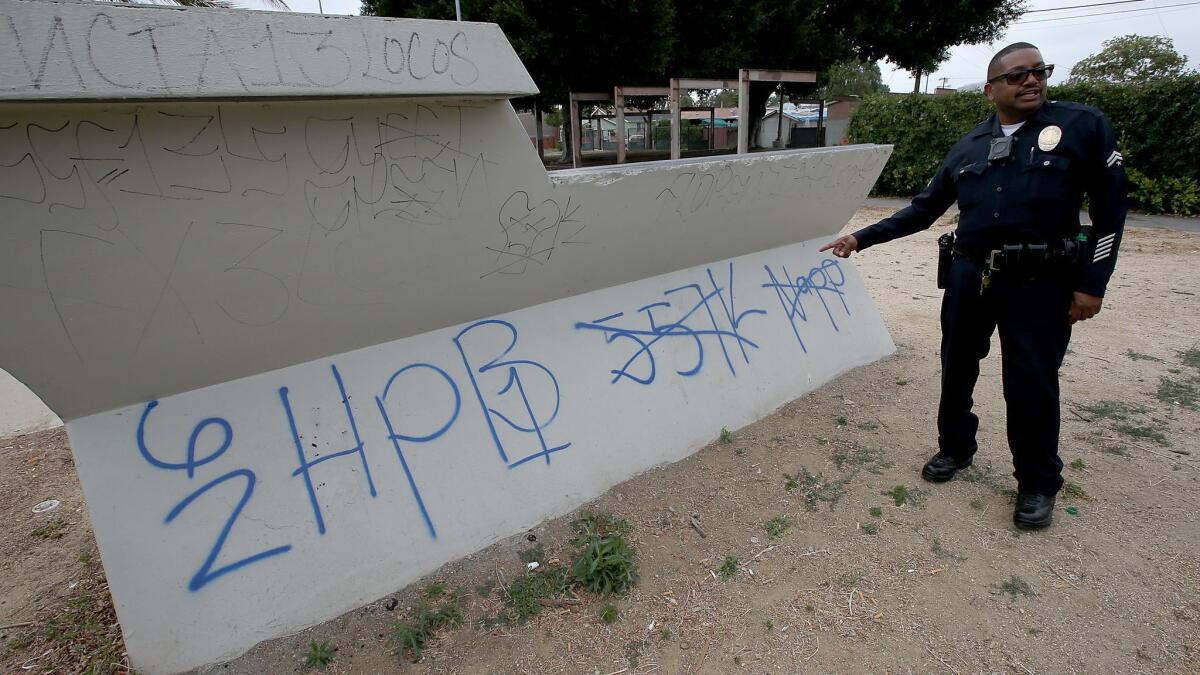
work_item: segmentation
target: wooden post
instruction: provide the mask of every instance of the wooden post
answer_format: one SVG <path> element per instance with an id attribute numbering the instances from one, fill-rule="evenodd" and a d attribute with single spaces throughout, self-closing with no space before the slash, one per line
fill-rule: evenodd
<path id="1" fill-rule="evenodd" d="M 580 112 L 579 103 L 573 92 L 570 97 L 570 121 L 572 128 L 571 150 L 573 167 L 578 169 L 582 164 L 582 121 L 580 118 Z"/>
<path id="2" fill-rule="evenodd" d="M 626 141 L 625 118 L 625 99 L 622 86 L 614 87 L 615 122 L 616 126 L 617 160 L 618 165 L 626 161 Z"/>
<path id="3" fill-rule="evenodd" d="M 669 93 L 670 110 L 671 120 L 671 150 L 670 159 L 679 159 L 681 156 L 681 119 L 679 81 L 678 78 L 672 78 Z"/>
<path id="4" fill-rule="evenodd" d="M 750 88 L 749 71 L 745 69 L 739 69 L 739 98 L 738 105 L 739 109 L 738 128 L 738 154 L 748 154 L 750 127 L 753 121 L 749 120 L 750 100 Z"/>
<path id="5" fill-rule="evenodd" d="M 533 108 L 535 119 L 535 132 L 537 136 L 537 146 L 539 158 L 544 162 L 545 158 L 544 147 L 544 134 L 542 114 L 539 102 L 535 99 Z"/>
<path id="6" fill-rule="evenodd" d="M 784 114 L 784 108 L 783 89 L 781 84 L 778 90 L 779 102 L 777 126 L 777 136 L 776 143 L 777 147 L 782 148 L 787 147 L 783 140 L 782 133 Z"/>
<path id="7" fill-rule="evenodd" d="M 823 147 L 828 145 L 825 140 L 824 136 L 825 103 L 823 99 L 819 103 L 819 111 L 817 131 L 817 147 Z"/>
<path id="8" fill-rule="evenodd" d="M 709 146 L 710 153 L 715 149 L 715 107 L 710 108 Z"/>

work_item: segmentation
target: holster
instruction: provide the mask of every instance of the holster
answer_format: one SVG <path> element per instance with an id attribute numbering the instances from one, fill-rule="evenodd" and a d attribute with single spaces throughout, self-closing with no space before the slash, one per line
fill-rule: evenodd
<path id="1" fill-rule="evenodd" d="M 940 236 L 937 241 L 938 247 L 937 286 L 938 289 L 945 289 L 947 286 L 953 255 L 955 236 L 953 232 L 949 232 Z"/>

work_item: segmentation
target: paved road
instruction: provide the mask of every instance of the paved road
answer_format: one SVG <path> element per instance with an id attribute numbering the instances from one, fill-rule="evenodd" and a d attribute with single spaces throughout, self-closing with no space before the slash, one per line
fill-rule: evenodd
<path id="1" fill-rule="evenodd" d="M 1136 213 L 1130 213 L 1127 217 L 1127 224 L 1142 227 L 1165 229 L 1200 233 L 1200 218 L 1194 217 L 1161 216 Z M 909 204 L 908 200 L 893 198 L 868 198 L 865 205 L 878 207 L 900 209 Z M 955 211 L 958 207 L 952 206 L 951 212 Z M 1083 213 L 1083 217 L 1086 221 L 1087 216 Z"/>

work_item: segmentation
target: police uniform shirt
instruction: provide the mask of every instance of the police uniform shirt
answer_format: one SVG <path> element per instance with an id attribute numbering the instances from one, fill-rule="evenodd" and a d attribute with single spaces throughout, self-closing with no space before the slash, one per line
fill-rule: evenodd
<path id="1" fill-rule="evenodd" d="M 1080 230 L 1079 214 L 1084 194 L 1089 195 L 1092 238 L 1082 256 L 1076 290 L 1101 298 L 1114 268 L 1125 220 L 1127 181 L 1111 125 L 1098 109 L 1080 104 L 1048 101 L 1012 135 L 1013 150 L 1005 160 L 987 161 L 992 140 L 1004 136 L 997 114 L 973 129 L 955 144 L 924 191 L 896 215 L 854 233 L 860 250 L 926 229 L 957 200 L 960 212 L 955 245 L 963 250 L 984 253 L 1008 243 L 1053 243 L 1064 238 L 1073 239 Z"/>

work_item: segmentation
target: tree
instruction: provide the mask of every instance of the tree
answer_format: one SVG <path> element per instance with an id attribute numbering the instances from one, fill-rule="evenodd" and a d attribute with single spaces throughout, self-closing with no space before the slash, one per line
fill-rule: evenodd
<path id="1" fill-rule="evenodd" d="M 1127 35 L 1105 41 L 1101 52 L 1089 56 L 1076 63 L 1072 70 L 1069 82 L 1106 82 L 1120 84 L 1140 84 L 1151 80 L 1182 75 L 1188 59 L 1175 50 L 1172 39 L 1164 37 L 1151 36 Z"/>
<path id="2" fill-rule="evenodd" d="M 617 84 L 638 85 L 661 84 L 669 77 L 732 78 L 740 67 L 824 71 L 834 64 L 852 59 L 871 62 L 884 57 L 904 68 L 930 70 L 947 57 L 951 45 L 995 40 L 1021 11 L 1021 0 L 596 0 L 564 6 L 561 0 L 462 0 L 464 19 L 499 23 L 541 91 L 540 103 L 564 103 L 569 91 L 607 91 Z M 454 0 L 363 0 L 364 15 L 453 19 Z M 750 86 L 750 119 L 760 119 L 765 112 L 765 102 L 777 83 L 755 82 Z M 816 85 L 787 85 L 784 95 L 812 97 Z"/>
<path id="3" fill-rule="evenodd" d="M 838 96 L 853 96 L 864 97 L 874 94 L 887 92 L 888 88 L 883 83 L 880 69 L 876 63 L 851 60 L 831 65 L 819 78 L 821 85 L 817 93 L 819 99 L 828 100 Z"/>

